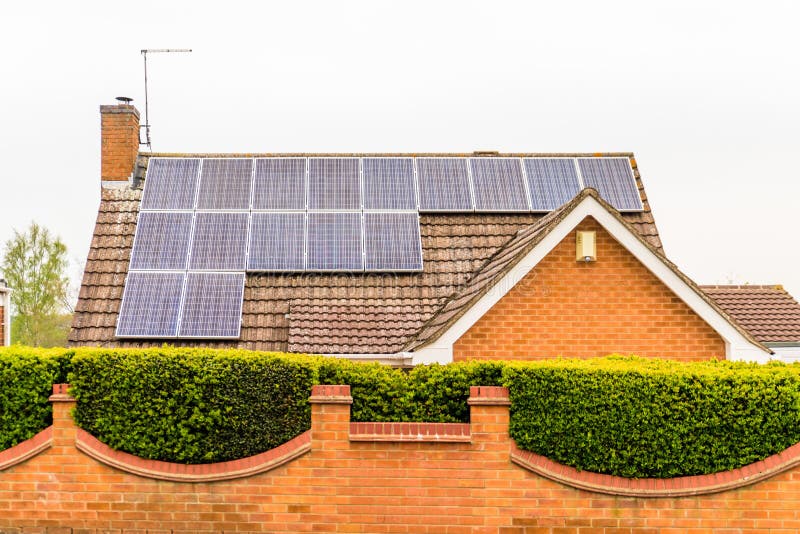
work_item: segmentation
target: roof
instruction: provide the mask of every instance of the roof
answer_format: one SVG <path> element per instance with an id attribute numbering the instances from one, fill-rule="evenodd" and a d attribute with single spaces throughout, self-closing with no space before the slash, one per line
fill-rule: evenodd
<path id="1" fill-rule="evenodd" d="M 777 343 L 793 343 L 800 342 L 800 305 L 781 285 L 710 285 L 701 287 L 719 306 L 750 332 L 759 341 L 766 344 Z"/>
<path id="2" fill-rule="evenodd" d="M 442 324 L 471 300 L 465 291 L 480 291 L 484 283 L 503 273 L 503 261 L 509 261 L 557 212 L 546 215 L 531 213 L 478 213 L 420 213 L 420 227 L 423 250 L 423 271 L 410 273 L 247 273 L 244 292 L 241 335 L 239 340 L 167 340 L 169 344 L 332 354 L 393 354 L 425 342 L 434 333 L 431 328 L 437 320 Z M 129 187 L 102 189 L 100 206 L 69 338 L 70 345 L 141 346 L 159 346 L 166 340 L 117 339 L 115 333 L 141 197 L 141 179 L 135 179 Z M 565 157 L 624 156 L 630 158 L 644 210 L 640 212 L 623 213 L 619 216 L 657 253 L 663 256 L 662 245 L 633 155 L 629 153 L 603 154 L 493 154 L 500 157 Z M 247 157 L 296 156 L 400 156 L 475 157 L 475 154 L 246 154 Z M 242 157 L 242 154 L 151 154 L 156 156 L 191 157 Z M 150 154 L 140 154 L 135 176 L 142 177 Z"/>

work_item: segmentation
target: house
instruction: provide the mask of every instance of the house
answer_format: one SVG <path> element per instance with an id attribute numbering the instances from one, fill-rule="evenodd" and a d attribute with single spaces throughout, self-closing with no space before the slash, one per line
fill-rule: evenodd
<path id="1" fill-rule="evenodd" d="M 776 358 L 786 362 L 800 361 L 800 305 L 781 285 L 710 285 L 701 287 L 720 307 L 753 335 L 756 339 L 774 352 Z"/>
<path id="2" fill-rule="evenodd" d="M 0 347 L 10 345 L 10 335 L 11 329 L 10 324 L 11 318 L 10 305 L 11 301 L 10 296 L 11 291 L 7 286 L 5 279 L 0 278 Z"/>
<path id="3" fill-rule="evenodd" d="M 326 354 L 403 366 L 457 360 L 603 356 L 612 352 L 687 360 L 719 358 L 767 362 L 774 351 L 739 318 L 686 276 L 666 257 L 633 154 L 501 154 L 483 151 L 470 154 L 153 154 L 139 151 L 139 112 L 129 104 L 101 106 L 101 202 L 69 339 L 71 345 L 141 347 L 165 344 Z"/>

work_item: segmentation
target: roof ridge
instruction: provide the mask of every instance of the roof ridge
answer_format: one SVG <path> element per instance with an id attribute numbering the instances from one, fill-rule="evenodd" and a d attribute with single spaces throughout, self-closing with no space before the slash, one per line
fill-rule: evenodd
<path id="1" fill-rule="evenodd" d="M 728 289 L 735 290 L 758 289 L 766 289 L 787 292 L 782 284 L 713 284 L 707 285 L 703 284 L 703 285 L 698 286 L 705 290 L 710 289 Z"/>
<path id="2" fill-rule="evenodd" d="M 498 152 L 490 153 L 483 151 L 475 151 L 471 152 L 248 152 L 236 153 L 213 152 L 205 153 L 183 152 L 139 152 L 138 155 L 145 158 L 154 157 L 217 157 L 221 158 L 230 157 L 477 157 L 481 158 L 516 157 L 619 157 L 635 158 L 633 152 L 519 152 Z"/>

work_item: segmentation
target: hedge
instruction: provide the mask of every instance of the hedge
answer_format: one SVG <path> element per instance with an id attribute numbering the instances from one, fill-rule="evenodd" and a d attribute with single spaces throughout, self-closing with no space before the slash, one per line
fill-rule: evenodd
<path id="1" fill-rule="evenodd" d="M 52 392 L 52 384 L 66 381 L 71 353 L 62 349 L 38 349 L 14 346 L 0 349 L 0 451 L 32 437 L 52 423 L 52 409 L 48 399 Z"/>
<path id="2" fill-rule="evenodd" d="M 579 469 L 628 477 L 669 477 L 710 473 L 737 468 L 783 450 L 800 440 L 800 367 L 780 364 L 764 365 L 715 361 L 689 364 L 629 357 L 614 357 L 597 360 L 571 360 L 507 365 L 503 373 L 503 383 L 509 387 L 512 404 L 510 431 L 518 446 Z"/>
<path id="3" fill-rule="evenodd" d="M 470 385 L 500 385 L 503 362 L 475 362 L 420 366 L 407 370 L 394 369 L 377 363 L 367 364 L 335 359 L 324 359 L 320 368 L 320 384 L 350 384 L 353 398 L 351 417 L 352 421 L 371 422 L 399 421 L 418 422 L 469 422 L 469 409 L 467 403 Z"/>
<path id="4" fill-rule="evenodd" d="M 800 440 L 800 365 L 761 365 L 714 361 L 690 364 L 630 357 L 532 362 L 477 362 L 422 366 L 407 371 L 331 358 L 228 350 L 190 349 L 56 349 L 47 351 L 18 347 L 0 350 L 0 449 L 28 438 L 50 424 L 50 383 L 68 381 L 78 401 L 75 416 L 77 424 L 110 446 L 146 458 L 191 463 L 222 461 L 249 456 L 273 448 L 310 428 L 309 392 L 314 383 L 350 384 L 353 396 L 352 421 L 404 421 L 467 422 L 469 385 L 504 385 L 509 387 L 512 401 L 510 434 L 521 449 L 530 450 L 579 469 L 631 477 L 665 477 L 709 473 L 739 467 L 778 452 Z"/>
<path id="5" fill-rule="evenodd" d="M 468 400 L 470 384 L 499 383 L 503 365 L 496 363 L 479 363 L 418 367 L 407 372 L 377 364 L 364 364 L 341 359 L 238 351 L 218 351 L 162 348 L 145 350 L 80 350 L 72 360 L 71 391 L 78 401 L 75 416 L 77 424 L 111 447 L 147 458 L 190 463 L 214 462 L 246 457 L 272 448 L 307 430 L 310 425 L 309 394 L 312 384 L 350 384 L 354 400 L 352 415 L 353 421 L 407 421 L 468 422 Z"/>
<path id="6" fill-rule="evenodd" d="M 308 429 L 310 425 L 310 407 L 308 399 L 312 385 L 316 383 L 319 358 L 228 350 L 220 351 L 163 348 L 147 350 L 106 350 L 80 351 L 73 359 L 73 372 L 70 378 L 71 392 L 77 400 L 75 419 L 78 425 L 111 447 L 147 458 L 186 463 L 216 462 L 246 457 L 271 449 Z"/>

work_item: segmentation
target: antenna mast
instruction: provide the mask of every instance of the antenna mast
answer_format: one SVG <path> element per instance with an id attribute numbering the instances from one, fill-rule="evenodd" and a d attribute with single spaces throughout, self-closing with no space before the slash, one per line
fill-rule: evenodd
<path id="1" fill-rule="evenodd" d="M 146 139 L 144 143 L 140 142 L 142 144 L 146 144 L 149 149 L 152 150 L 151 144 L 150 127 L 149 114 L 148 91 L 147 60 L 147 54 L 152 53 L 189 53 L 193 51 L 190 49 L 142 49 L 141 53 L 144 59 L 144 77 L 145 99 L 145 123 L 143 126 L 145 129 L 145 137 Z"/>

